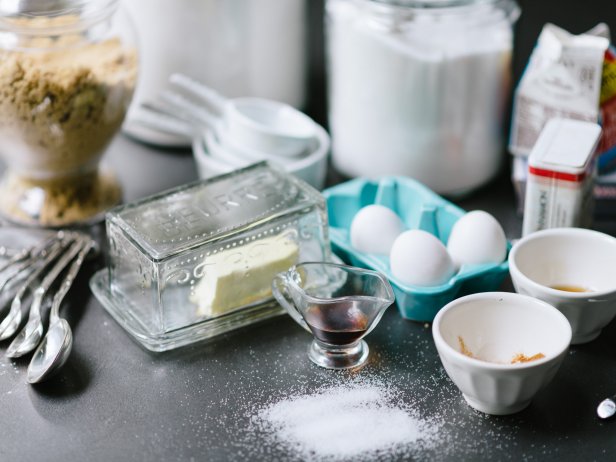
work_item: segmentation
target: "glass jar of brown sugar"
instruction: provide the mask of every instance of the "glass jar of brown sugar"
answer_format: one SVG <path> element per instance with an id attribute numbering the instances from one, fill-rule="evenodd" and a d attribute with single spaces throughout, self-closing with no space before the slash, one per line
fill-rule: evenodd
<path id="1" fill-rule="evenodd" d="M 118 6 L 119 0 L 32 0 L 19 2 L 0 0 L 0 158 L 6 163 L 0 186 L 0 212 L 9 220 L 29 225 L 52 227 L 87 223 L 97 220 L 111 206 L 120 201 L 121 189 L 114 175 L 99 168 L 101 157 L 121 125 L 133 94 L 137 76 L 137 51 L 134 38 L 125 24 L 129 20 Z"/>

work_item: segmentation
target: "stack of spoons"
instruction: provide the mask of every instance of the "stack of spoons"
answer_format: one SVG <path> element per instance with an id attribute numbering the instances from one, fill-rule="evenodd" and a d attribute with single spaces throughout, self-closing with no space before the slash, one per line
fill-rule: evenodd
<path id="1" fill-rule="evenodd" d="M 14 337 L 5 353 L 8 358 L 19 358 L 34 351 L 27 373 L 27 382 L 38 383 L 52 376 L 66 361 L 72 347 L 72 333 L 69 325 L 59 314 L 62 301 L 69 290 L 87 255 L 95 246 L 95 242 L 84 233 L 60 231 L 42 242 L 15 253 L 0 265 L 0 294 L 9 307 L 0 317 L 0 341 Z M 44 314 L 49 308 L 49 326 L 44 337 Z M 18 331 L 27 313 L 28 317 L 25 325 Z M 55 293 L 52 298 L 49 293 L 55 288 Z M 58 279 L 63 273 L 63 278 L 59 284 Z M 51 299 L 51 303 L 44 302 Z"/>

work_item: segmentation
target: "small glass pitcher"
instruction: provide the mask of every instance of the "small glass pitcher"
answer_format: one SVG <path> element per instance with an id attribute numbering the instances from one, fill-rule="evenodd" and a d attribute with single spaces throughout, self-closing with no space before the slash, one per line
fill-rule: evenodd
<path id="1" fill-rule="evenodd" d="M 296 322 L 313 334 L 314 339 L 309 348 L 309 358 L 319 366 L 331 369 L 345 369 L 360 366 L 367 360 L 369 352 L 366 342 L 362 340 L 377 324 L 384 312 L 395 300 L 393 291 L 386 277 L 377 272 L 338 264 L 321 262 L 308 262 L 291 267 L 288 271 L 278 274 L 272 284 L 274 296 Z"/>

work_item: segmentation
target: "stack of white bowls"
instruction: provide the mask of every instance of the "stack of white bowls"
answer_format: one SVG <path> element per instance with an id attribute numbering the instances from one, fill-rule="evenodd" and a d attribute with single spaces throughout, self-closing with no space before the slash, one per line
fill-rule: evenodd
<path id="1" fill-rule="evenodd" d="M 330 148 L 330 138 L 326 130 L 305 115 L 303 128 L 311 128 L 293 136 L 281 135 L 273 127 L 269 133 L 256 135 L 245 127 L 233 122 L 234 117 L 228 117 L 220 121 L 214 128 L 203 131 L 201 136 L 194 138 L 193 150 L 200 178 L 207 178 L 231 171 L 253 163 L 265 160 L 277 164 L 319 190 L 324 186 L 327 169 L 327 158 Z"/>

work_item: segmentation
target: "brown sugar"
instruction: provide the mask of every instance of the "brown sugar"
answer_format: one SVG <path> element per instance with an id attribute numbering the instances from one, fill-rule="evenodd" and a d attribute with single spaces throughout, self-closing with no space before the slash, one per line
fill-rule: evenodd
<path id="1" fill-rule="evenodd" d="M 133 94 L 137 76 L 137 54 L 135 49 L 126 47 L 117 38 L 96 42 L 87 42 L 83 36 L 72 35 L 55 39 L 35 37 L 37 48 L 32 48 L 33 42 L 28 44 L 28 51 L 10 50 L 1 53 L 0 80 L 0 153 L 8 165 L 14 177 L 4 182 L 0 199 L 0 208 L 6 214 L 21 221 L 28 221 L 34 219 L 22 206 L 26 187 L 43 189 L 46 198 L 35 221 L 43 225 L 59 225 L 84 219 L 101 210 L 112 199 L 117 202 L 120 194 L 118 184 L 111 185 L 97 177 L 95 172 L 101 155 L 121 125 Z M 74 179 L 89 176 L 95 183 L 84 189 L 83 181 L 77 186 Z M 99 193 L 99 197 L 85 197 Z"/>
<path id="2" fill-rule="evenodd" d="M 527 363 L 541 359 L 546 356 L 542 353 L 538 353 L 532 356 L 528 356 L 522 353 L 517 353 L 519 354 L 515 354 L 509 364 Z M 461 336 L 458 336 L 458 341 L 461 353 L 466 356 L 483 361 L 486 361 L 477 357 L 468 349 L 464 340 Z"/>
<path id="3" fill-rule="evenodd" d="M 534 355 L 530 356 L 527 356 L 522 353 L 518 353 L 512 358 L 511 363 L 511 364 L 522 363 L 526 363 L 538 360 L 546 357 L 543 353 L 538 353 Z"/>
<path id="4" fill-rule="evenodd" d="M 458 340 L 460 348 L 461 353 L 465 355 L 466 356 L 477 359 L 473 354 L 467 347 L 462 337 L 458 335 Z"/>
<path id="5" fill-rule="evenodd" d="M 17 221 L 26 221 L 26 216 L 23 211 L 23 203 L 30 201 L 38 212 L 36 218 L 38 223 L 45 226 L 60 226 L 66 223 L 81 223 L 86 218 L 96 217 L 110 206 L 119 203 L 121 199 L 121 188 L 115 176 L 103 173 L 95 173 L 70 181 L 52 181 L 44 183 L 40 181 L 31 182 L 16 175 L 11 175 L 6 178 L 2 187 L 11 191 L 11 196 L 0 199 L 4 213 L 7 213 Z"/>

